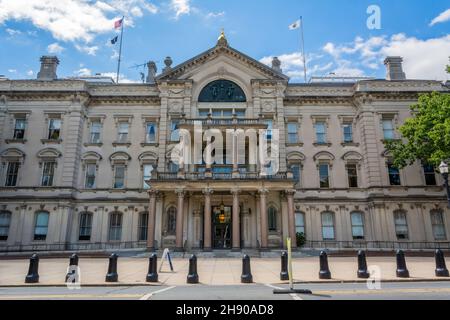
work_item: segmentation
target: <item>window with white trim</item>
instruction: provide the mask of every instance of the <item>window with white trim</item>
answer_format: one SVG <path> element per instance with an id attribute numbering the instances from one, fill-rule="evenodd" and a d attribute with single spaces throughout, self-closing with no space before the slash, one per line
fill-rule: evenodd
<path id="1" fill-rule="evenodd" d="M 89 142 L 94 144 L 98 144 L 101 143 L 101 135 L 102 125 L 101 121 L 92 121 L 90 125 L 90 137 Z"/>
<path id="2" fill-rule="evenodd" d="M 92 229 L 92 213 L 86 212 L 84 212 L 80 214 L 79 230 L 79 240 L 82 241 L 90 241 L 91 237 Z"/>
<path id="3" fill-rule="evenodd" d="M 305 214 L 302 212 L 296 212 L 295 215 L 295 221 L 296 233 L 306 235 L 305 224 Z"/>
<path id="4" fill-rule="evenodd" d="M 430 214 L 433 233 L 434 239 L 439 241 L 440 240 L 446 240 L 446 233 L 444 219 L 443 212 L 439 210 L 432 210 Z"/>
<path id="5" fill-rule="evenodd" d="M 62 120 L 57 118 L 51 118 L 49 119 L 48 134 L 48 140 L 59 140 L 61 135 L 61 126 Z"/>
<path id="6" fill-rule="evenodd" d="M 364 216 L 362 212 L 353 212 L 352 211 L 351 216 L 352 236 L 354 240 L 362 240 L 365 238 L 364 229 Z"/>
<path id="7" fill-rule="evenodd" d="M 42 167 L 42 171 L 41 186 L 46 186 L 46 187 L 55 185 L 54 184 L 54 176 L 55 172 L 56 162 L 52 161 L 44 161 Z"/>
<path id="8" fill-rule="evenodd" d="M 49 219 L 49 213 L 45 211 L 40 211 L 36 213 L 35 218 L 34 239 L 34 240 L 39 241 L 45 241 L 47 236 L 48 231 Z"/>
<path id="9" fill-rule="evenodd" d="M 394 214 L 394 220 L 396 236 L 398 240 L 405 240 L 409 238 L 408 226 L 407 221 L 406 212 L 402 211 L 395 211 Z"/>
<path id="10" fill-rule="evenodd" d="M 143 212 L 139 214 L 138 229 L 138 240 L 141 241 L 146 241 L 148 237 L 148 219 L 149 215 L 147 212 Z"/>
<path id="11" fill-rule="evenodd" d="M 331 240 L 335 240 L 335 234 L 334 217 L 334 213 L 332 212 L 324 212 L 321 214 L 322 232 L 322 238 L 324 241 Z"/>
<path id="12" fill-rule="evenodd" d="M 11 220 L 11 212 L 3 210 L 4 211 L 0 211 L 0 241 L 5 241 L 8 239 L 9 231 Z"/>
<path id="13" fill-rule="evenodd" d="M 110 214 L 109 236 L 109 241 L 119 241 L 121 240 L 122 228 L 122 213 L 118 212 L 114 212 Z"/>

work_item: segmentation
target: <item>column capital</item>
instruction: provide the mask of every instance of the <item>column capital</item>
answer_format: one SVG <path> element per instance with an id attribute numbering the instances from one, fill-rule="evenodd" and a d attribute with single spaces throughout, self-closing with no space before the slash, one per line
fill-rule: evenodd
<path id="1" fill-rule="evenodd" d="M 258 192 L 260 196 L 266 196 L 269 192 L 269 190 L 265 188 L 261 188 L 263 189 L 259 189 Z"/>
<path id="2" fill-rule="evenodd" d="M 230 190 L 230 193 L 233 195 L 240 195 L 238 194 L 242 191 L 238 188 L 234 188 Z"/>
<path id="3" fill-rule="evenodd" d="M 175 188 L 175 193 L 177 194 L 179 198 L 184 198 L 185 194 L 186 194 L 186 192 L 184 188 L 177 188 L 176 190 Z"/>
<path id="4" fill-rule="evenodd" d="M 296 194 L 296 190 L 294 189 L 288 189 L 284 191 L 285 195 L 288 196 L 294 196 Z"/>
<path id="5" fill-rule="evenodd" d="M 205 196 L 209 196 L 214 193 L 214 190 L 210 188 L 204 188 L 202 191 L 202 192 Z"/>
<path id="6" fill-rule="evenodd" d="M 150 189 L 147 191 L 150 197 L 154 197 L 158 196 L 159 192 L 159 191 L 154 189 Z"/>

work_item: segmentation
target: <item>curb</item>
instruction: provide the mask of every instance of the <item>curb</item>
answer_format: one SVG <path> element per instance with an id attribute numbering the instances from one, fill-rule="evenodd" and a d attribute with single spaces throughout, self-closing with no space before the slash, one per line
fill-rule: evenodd
<path id="1" fill-rule="evenodd" d="M 160 287 L 165 285 L 164 283 L 160 283 L 152 284 L 143 282 L 145 283 L 115 283 L 93 284 L 85 284 L 81 287 Z M 292 283 L 296 285 L 309 284 L 336 284 L 361 283 L 365 283 L 368 281 L 366 280 L 313 280 L 311 281 L 295 281 Z M 381 283 L 412 283 L 435 282 L 450 282 L 450 278 L 444 278 L 440 279 L 390 279 L 380 280 Z M 48 287 L 67 287 L 67 284 L 18 284 L 16 285 L 0 285 L 0 288 L 26 288 L 39 287 L 43 288 Z M 212 285 L 201 283 L 197 285 L 208 286 L 228 286 L 247 285 L 240 283 L 235 284 L 219 285 Z M 283 282 L 270 283 L 276 285 L 286 285 L 290 283 L 287 281 Z M 250 284 L 257 285 L 264 285 L 265 283 L 254 282 Z M 188 284 L 184 283 L 176 286 L 188 286 Z"/>

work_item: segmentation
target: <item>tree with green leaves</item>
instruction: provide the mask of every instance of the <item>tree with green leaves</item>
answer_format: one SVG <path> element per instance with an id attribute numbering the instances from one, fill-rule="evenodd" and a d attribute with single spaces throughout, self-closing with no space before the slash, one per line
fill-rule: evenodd
<path id="1" fill-rule="evenodd" d="M 436 167 L 443 161 L 450 161 L 450 94 L 434 92 L 429 94 L 423 94 L 419 96 L 418 104 L 411 106 L 411 109 L 413 117 L 406 120 L 399 130 L 403 138 L 400 140 L 386 141 L 385 146 L 392 156 L 394 166 L 401 168 L 411 165 L 419 159 L 422 163 L 432 165 Z M 447 66 L 447 72 L 450 72 L 450 66 Z"/>

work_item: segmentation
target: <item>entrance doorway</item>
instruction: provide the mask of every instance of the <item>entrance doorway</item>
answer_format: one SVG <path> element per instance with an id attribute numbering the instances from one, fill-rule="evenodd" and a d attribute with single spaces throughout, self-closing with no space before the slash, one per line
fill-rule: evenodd
<path id="1" fill-rule="evenodd" d="M 212 230 L 213 234 L 213 245 L 214 249 L 231 249 L 232 245 L 231 238 L 232 240 L 232 207 L 228 206 L 213 206 L 212 209 L 212 216 L 213 226 Z"/>

